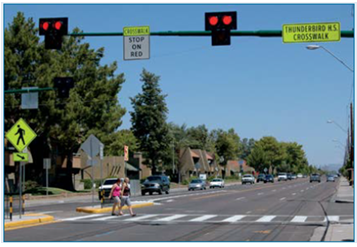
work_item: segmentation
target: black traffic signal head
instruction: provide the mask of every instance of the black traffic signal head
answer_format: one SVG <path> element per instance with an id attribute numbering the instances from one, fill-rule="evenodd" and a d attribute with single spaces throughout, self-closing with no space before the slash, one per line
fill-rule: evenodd
<path id="1" fill-rule="evenodd" d="M 230 41 L 231 37 L 230 30 L 236 30 L 237 28 L 237 13 L 235 12 L 214 12 L 212 13 L 205 13 L 205 30 L 207 31 L 211 31 L 212 33 L 212 44 L 213 46 L 220 45 L 230 45 Z"/>
<path id="2" fill-rule="evenodd" d="M 69 90 L 74 87 L 74 82 L 73 77 L 55 77 L 54 80 L 54 87 L 57 88 L 59 98 L 68 98 L 69 96 Z"/>
<path id="3" fill-rule="evenodd" d="M 39 30 L 39 34 L 45 36 L 45 48 L 48 49 L 61 49 L 62 41 L 62 36 L 68 34 L 68 18 L 41 18 L 40 21 Z"/>

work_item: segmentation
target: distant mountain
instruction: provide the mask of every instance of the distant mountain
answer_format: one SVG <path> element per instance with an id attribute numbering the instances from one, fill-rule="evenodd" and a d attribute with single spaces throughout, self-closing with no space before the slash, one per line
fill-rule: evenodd
<path id="1" fill-rule="evenodd" d="M 322 165 L 319 167 L 323 170 L 334 171 L 338 172 L 338 170 L 343 166 L 340 164 L 329 164 L 327 165 Z"/>

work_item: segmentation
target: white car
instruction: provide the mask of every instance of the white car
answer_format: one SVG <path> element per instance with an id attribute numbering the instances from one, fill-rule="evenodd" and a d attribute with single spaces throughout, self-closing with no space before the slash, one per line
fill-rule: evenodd
<path id="1" fill-rule="evenodd" d="M 278 176 L 278 181 L 283 181 L 281 180 L 286 181 L 288 180 L 287 173 L 279 173 Z"/>
<path id="2" fill-rule="evenodd" d="M 297 176 L 297 178 L 303 178 L 303 176 L 300 172 Z"/>
<path id="3" fill-rule="evenodd" d="M 225 182 L 224 184 L 224 180 L 219 178 L 217 178 L 213 179 L 210 183 L 210 188 L 218 187 L 220 188 L 224 188 Z"/>
<path id="4" fill-rule="evenodd" d="M 255 177 L 253 175 L 249 174 L 245 174 L 242 179 L 242 184 L 251 183 L 249 184 L 254 184 L 255 182 Z"/>
<path id="5" fill-rule="evenodd" d="M 118 179 L 119 178 L 109 178 L 104 181 L 102 186 L 100 186 L 98 190 L 98 196 L 100 201 L 101 199 L 101 191 L 104 191 L 104 196 L 105 198 L 109 196 L 111 190 L 113 185 Z"/>

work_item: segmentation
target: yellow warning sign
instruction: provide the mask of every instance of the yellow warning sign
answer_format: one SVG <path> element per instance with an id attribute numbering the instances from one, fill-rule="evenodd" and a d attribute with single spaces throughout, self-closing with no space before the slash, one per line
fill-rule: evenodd
<path id="1" fill-rule="evenodd" d="M 331 42 L 340 41 L 341 37 L 341 30 L 339 22 L 333 22 L 329 23 L 316 23 L 294 24 L 287 24 L 283 25 L 282 35 L 284 43 L 293 43 L 316 42 Z"/>
<path id="2" fill-rule="evenodd" d="M 35 138 L 37 136 L 35 132 L 29 127 L 25 121 L 21 118 L 15 123 L 11 129 L 7 132 L 5 136 L 19 152 L 22 152 Z"/>
<path id="3" fill-rule="evenodd" d="M 126 36 L 135 36 L 150 35 L 150 27 L 148 26 L 141 26 L 139 27 L 124 27 L 123 30 L 123 35 Z"/>
<path id="4" fill-rule="evenodd" d="M 28 162 L 28 153 L 13 153 L 13 158 L 15 162 Z"/>

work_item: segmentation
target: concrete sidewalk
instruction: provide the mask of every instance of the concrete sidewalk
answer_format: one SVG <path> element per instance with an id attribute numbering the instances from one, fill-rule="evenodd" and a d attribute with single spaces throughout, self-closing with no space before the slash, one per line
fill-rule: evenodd
<path id="1" fill-rule="evenodd" d="M 329 224 L 324 240 L 325 241 L 341 242 L 342 241 L 354 241 L 354 224 L 353 220 L 346 222 L 343 224 Z M 348 181 L 345 177 L 340 177 L 339 184 L 337 188 L 337 192 L 331 202 L 334 203 L 354 203 L 354 190 L 352 186 L 350 186 Z M 326 227 L 317 227 L 314 233 L 310 240 L 311 241 L 321 241 L 326 230 Z"/>
<path id="2" fill-rule="evenodd" d="M 353 187 L 349 185 L 349 183 L 347 179 L 343 177 L 341 177 L 339 183 L 339 185 L 337 193 L 335 198 L 335 202 L 338 203 L 353 203 L 354 201 L 354 191 Z"/>

